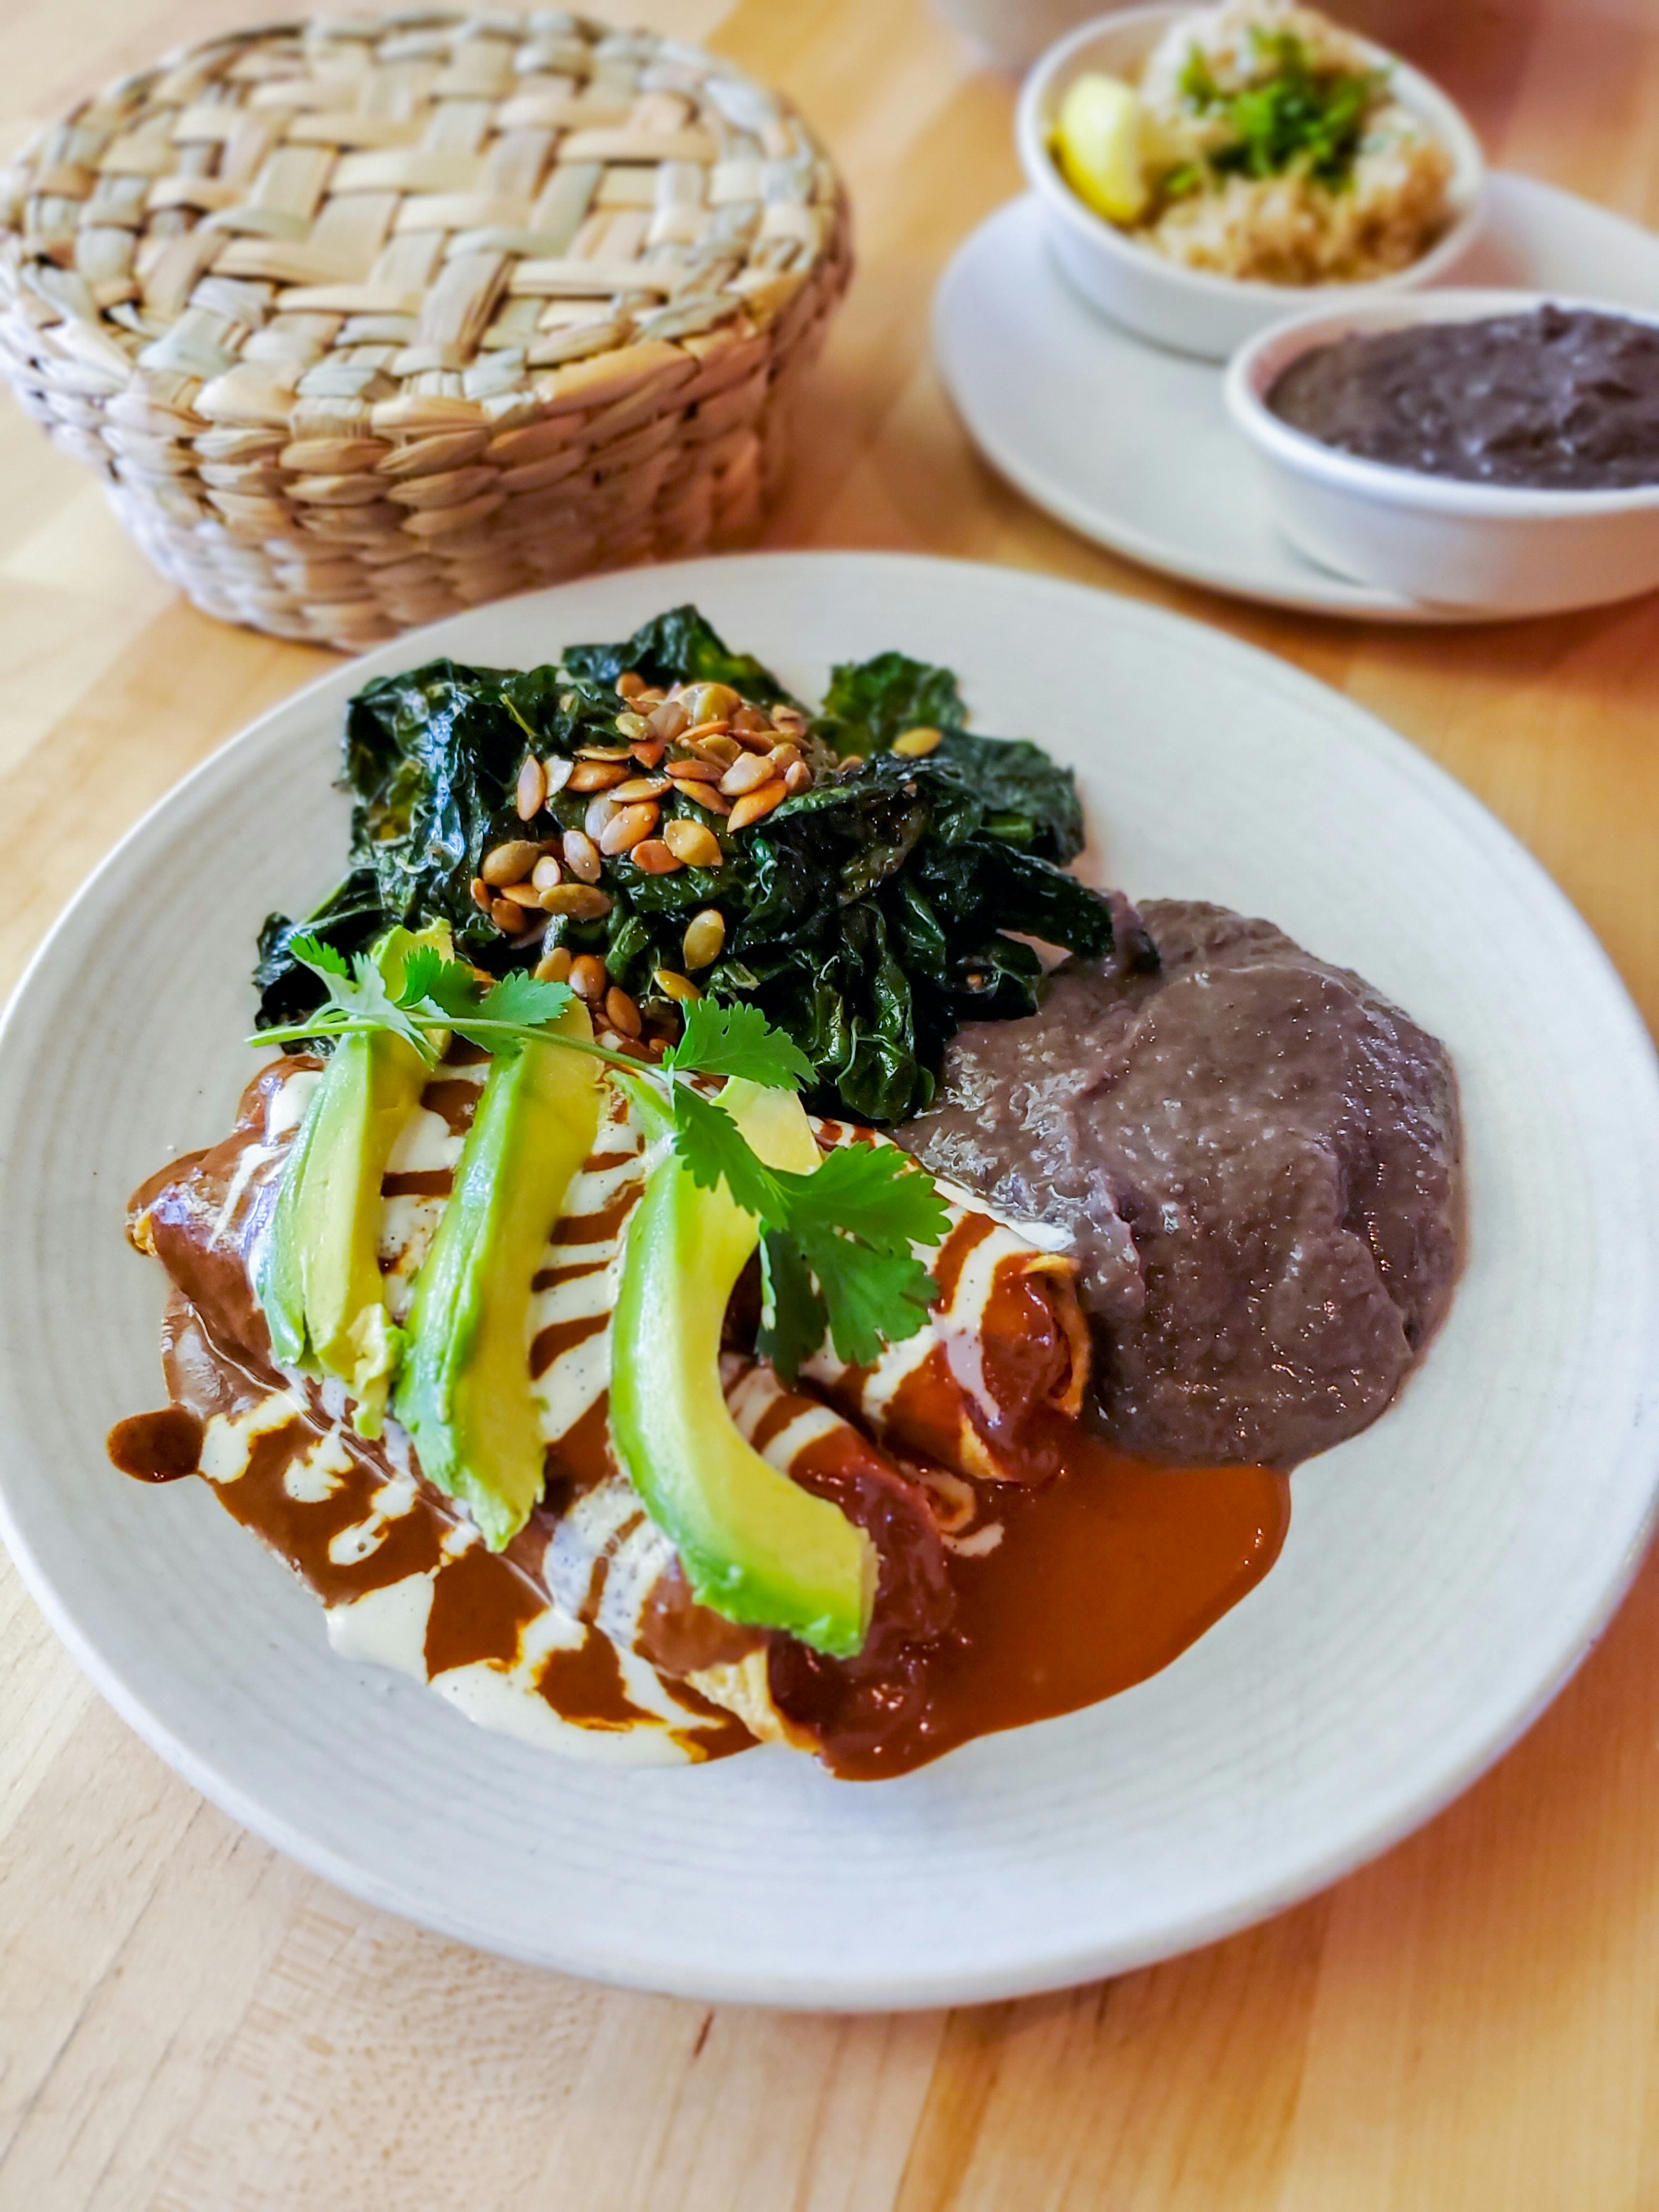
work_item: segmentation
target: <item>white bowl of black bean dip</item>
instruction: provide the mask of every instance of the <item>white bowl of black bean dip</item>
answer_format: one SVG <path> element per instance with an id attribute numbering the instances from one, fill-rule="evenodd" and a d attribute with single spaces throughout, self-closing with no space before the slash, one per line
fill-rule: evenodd
<path id="1" fill-rule="evenodd" d="M 1659 586 L 1659 314 L 1537 294 L 1469 289 L 1353 302 L 1284 321 L 1241 347 L 1226 374 L 1228 411 L 1259 457 L 1278 524 L 1300 551 L 1325 567 L 1424 602 L 1511 617 L 1565 611 L 1632 597 Z"/>

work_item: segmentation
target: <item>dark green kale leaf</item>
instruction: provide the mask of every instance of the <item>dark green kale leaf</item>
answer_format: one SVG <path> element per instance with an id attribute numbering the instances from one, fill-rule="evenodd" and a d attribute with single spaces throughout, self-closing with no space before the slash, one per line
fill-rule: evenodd
<path id="1" fill-rule="evenodd" d="M 503 937 L 474 904 L 470 888 L 485 852 L 508 837 L 552 838 L 582 823 L 588 798 L 562 790 L 528 825 L 514 811 L 514 789 L 525 752 L 568 754 L 582 744 L 617 744 L 615 673 L 631 666 L 656 682 L 719 680 L 774 703 L 782 695 L 759 664 L 729 651 L 692 608 L 662 616 L 623 644 L 572 648 L 561 664 L 519 673 L 441 662 L 368 684 L 349 708 L 344 778 L 355 794 L 350 878 L 305 927 L 343 952 L 359 951 L 384 927 L 448 921 L 458 955 L 496 975 L 532 966 L 550 943 L 600 955 L 615 982 L 650 1006 L 659 969 L 681 969 L 685 926 L 701 908 L 717 907 L 727 923 L 721 956 L 696 979 L 713 1001 L 750 1005 L 791 1038 L 811 1065 L 809 1102 L 817 1110 L 886 1125 L 909 1117 L 931 1098 L 942 1049 L 963 1020 L 1014 1017 L 1036 1010 L 1043 969 L 1027 935 L 1090 957 L 1112 949 L 1110 908 L 1101 896 L 1064 871 L 1084 842 L 1074 779 L 1033 744 L 969 734 L 953 676 L 893 653 L 836 670 L 831 698 L 864 718 L 823 717 L 848 750 L 869 746 L 861 765 L 838 772 L 809 739 L 818 780 L 737 837 L 720 829 L 721 864 L 650 875 L 620 861 L 607 863 L 602 884 L 614 902 L 603 920 L 556 919 L 516 942 Z M 320 1003 L 321 984 L 287 951 L 291 925 L 274 916 L 261 940 L 261 1026 L 292 1026 Z M 893 754 L 890 739 L 925 712 L 946 734 L 921 758 Z M 665 817 L 713 820 L 676 792 L 661 798 Z"/>
<path id="2" fill-rule="evenodd" d="M 896 737 L 917 726 L 959 728 L 968 716 L 952 671 L 921 662 L 890 650 L 864 662 L 836 665 L 822 711 L 814 724 L 815 732 L 838 754 L 867 757 L 889 749 Z"/>
<path id="3" fill-rule="evenodd" d="M 676 682 L 723 682 L 763 706 L 789 701 L 790 695 L 754 657 L 732 652 L 696 608 L 686 604 L 647 621 L 629 640 L 619 643 L 580 645 L 566 648 L 562 665 L 570 673 L 609 690 L 624 671 L 635 670 L 651 684 L 665 687 Z"/>
<path id="4" fill-rule="evenodd" d="M 550 666 L 522 672 L 469 668 L 444 659 L 399 675 L 373 679 L 349 704 L 345 734 L 344 781 L 357 797 L 352 817 L 351 859 L 374 872 L 386 918 L 398 922 L 448 921 L 459 950 L 489 964 L 502 939 L 471 898 L 470 885 L 485 851 L 514 831 L 513 791 L 526 749 L 565 750 L 582 720 L 600 720 L 600 702 L 578 702 L 574 711 L 561 710 L 558 671 Z M 602 719 L 613 740 L 616 702 L 612 694 Z"/>

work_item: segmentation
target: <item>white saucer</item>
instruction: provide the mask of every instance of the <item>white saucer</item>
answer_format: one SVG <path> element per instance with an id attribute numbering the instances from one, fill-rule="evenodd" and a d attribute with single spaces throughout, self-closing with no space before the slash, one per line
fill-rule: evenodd
<path id="1" fill-rule="evenodd" d="M 579 1973 L 712 1999 L 858 2009 L 986 2000 L 1116 1972 L 1221 1935 L 1309 1893 L 1399 1837 L 1462 1788 L 1537 1714 L 1605 1623 L 1648 1538 L 1659 1465 L 1659 1080 L 1642 1021 L 1583 921 L 1506 831 L 1420 753 L 1338 694 L 1208 626 L 1042 575 L 884 554 L 761 555 L 620 572 L 480 607 L 330 671 L 203 764 L 137 828 L 82 890 L 35 959 L 0 1032 L 0 1532 L 51 1622 L 118 1711 L 192 1784 L 283 1850 L 361 1897 L 464 1941 Z M 954 667 L 982 728 L 1032 733 L 1078 774 L 1093 837 L 1085 867 L 1132 892 L 1206 896 L 1274 920 L 1322 955 L 1358 969 L 1447 1042 L 1461 1081 L 1469 1180 L 1468 1261 L 1447 1323 L 1401 1401 L 1371 1428 L 1297 1471 L 1285 1549 L 1267 1580 L 1161 1674 L 1088 1711 L 978 1741 L 898 1781 L 849 1785 L 780 1750 L 682 1771 L 574 1761 L 473 1726 L 424 1686 L 333 1655 L 318 1607 L 198 1482 L 141 1486 L 105 1459 L 107 1425 L 158 1400 L 161 1272 L 124 1247 L 123 1200 L 142 1176 L 221 1133 L 257 1056 L 246 1048 L 252 933 L 271 906 L 309 903 L 337 878 L 349 808 L 333 778 L 344 702 L 368 677 L 437 656 L 524 667 L 574 640 L 611 637 L 688 599 L 805 696 L 820 696 L 831 664 L 896 646 Z"/>
<path id="2" fill-rule="evenodd" d="M 1434 622 L 1484 620 L 1482 614 L 1422 605 L 1315 567 L 1280 536 L 1270 515 L 1255 459 L 1224 416 L 1219 368 L 1144 343 L 1095 313 L 1068 287 L 1046 250 L 1040 204 L 1030 195 L 1001 208 L 964 241 L 945 272 L 934 302 L 935 355 L 939 371 L 969 434 L 990 463 L 1030 499 L 1084 535 L 1142 563 L 1216 589 L 1279 605 L 1374 620 Z M 1519 174 L 1492 173 L 1485 234 L 1451 276 L 1457 284 L 1548 290 L 1649 308 L 1659 303 L 1659 235 L 1576 196 Z"/>

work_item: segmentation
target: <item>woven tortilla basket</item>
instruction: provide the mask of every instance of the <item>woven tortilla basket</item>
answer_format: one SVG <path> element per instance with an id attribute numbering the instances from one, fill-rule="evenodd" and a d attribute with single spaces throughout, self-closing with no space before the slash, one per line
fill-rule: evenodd
<path id="1" fill-rule="evenodd" d="M 7 178 L 0 234 L 0 362 L 24 407 L 107 480 L 116 509 L 156 565 L 210 613 L 353 651 L 474 603 L 590 569 L 694 553 L 751 537 L 784 466 L 791 398 L 851 273 L 847 199 L 830 161 L 784 100 L 701 50 L 560 13 L 465 15 L 429 10 L 283 25 L 215 39 L 108 88 L 40 137 Z"/>

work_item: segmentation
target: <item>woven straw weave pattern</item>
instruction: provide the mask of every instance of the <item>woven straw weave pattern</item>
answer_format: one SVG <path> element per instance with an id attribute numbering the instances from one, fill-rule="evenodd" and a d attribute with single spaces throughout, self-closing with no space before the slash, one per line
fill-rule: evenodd
<path id="1" fill-rule="evenodd" d="M 121 515 L 157 564 L 210 613 L 354 650 L 472 603 L 592 568 L 695 552 L 750 536 L 784 465 L 788 400 L 851 272 L 846 199 L 829 160 L 783 100 L 700 50 L 555 11 L 514 15 L 429 11 L 283 26 L 216 40 L 109 88 L 40 138 L 7 179 L 0 235 L 0 360 L 19 398 L 64 447 L 105 473 Z"/>

